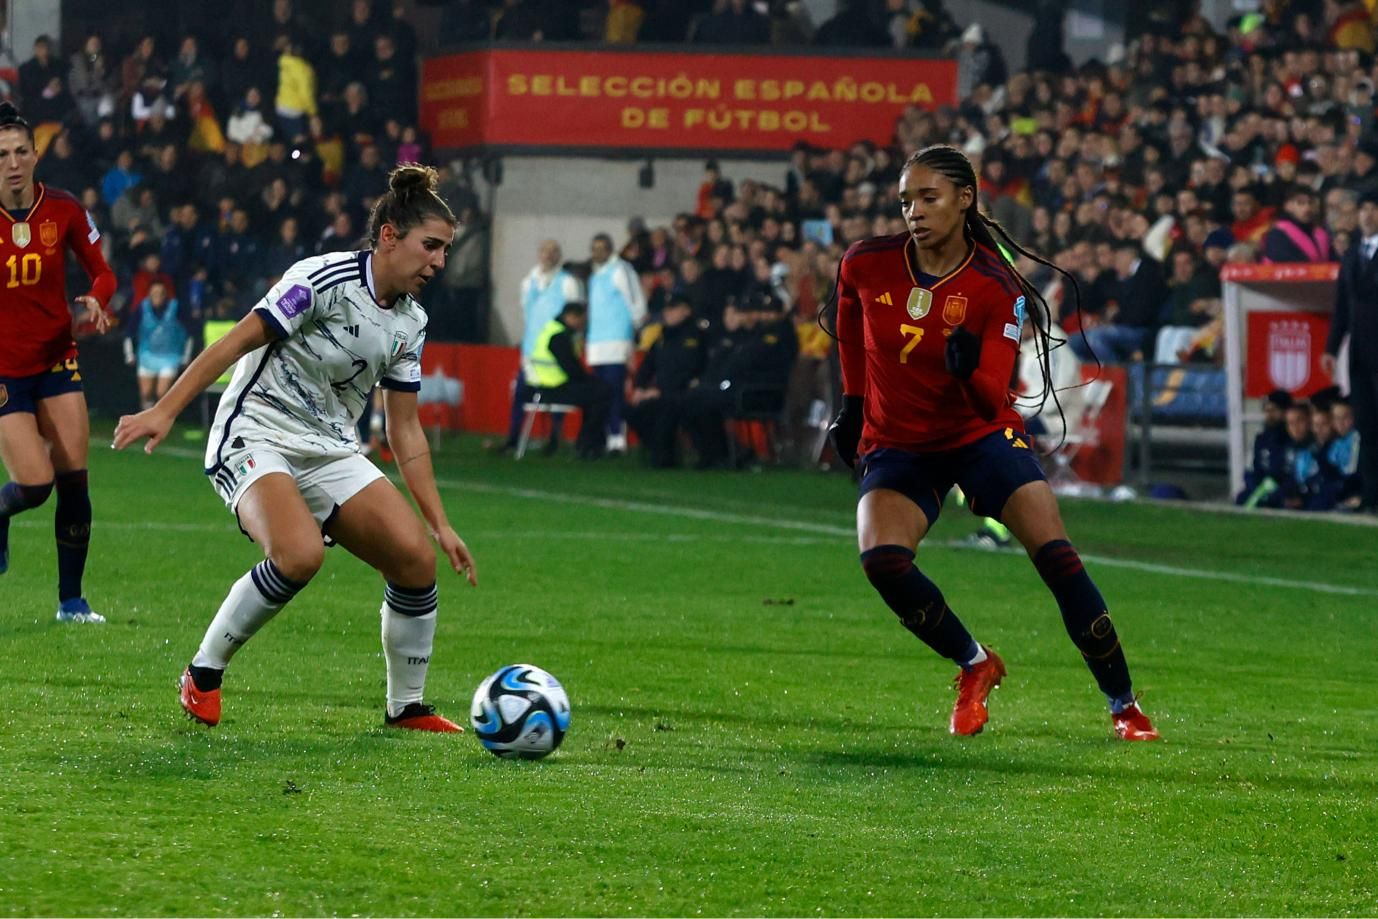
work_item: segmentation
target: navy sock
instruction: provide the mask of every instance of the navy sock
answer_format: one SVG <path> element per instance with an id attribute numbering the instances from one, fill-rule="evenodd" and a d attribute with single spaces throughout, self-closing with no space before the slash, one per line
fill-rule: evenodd
<path id="1" fill-rule="evenodd" d="M 412 588 L 400 586 L 389 581 L 385 585 L 385 602 L 396 612 L 402 615 L 416 617 L 434 613 L 438 606 L 438 591 L 435 582 L 423 588 Z"/>
<path id="2" fill-rule="evenodd" d="M 89 547 L 92 512 L 87 485 L 88 477 L 86 469 L 58 473 L 56 480 L 57 503 L 54 520 L 59 578 L 59 601 L 65 601 L 82 596 L 82 580 Z"/>
<path id="3" fill-rule="evenodd" d="M 881 545 L 861 553 L 860 560 L 867 577 L 904 626 L 939 654 L 964 666 L 978 653 L 978 647 L 969 632 L 948 606 L 939 588 L 912 563 L 916 555 L 911 551 L 898 545 Z"/>
<path id="4" fill-rule="evenodd" d="M 1082 654 L 1100 689 L 1113 704 L 1128 698 L 1132 701 L 1131 678 L 1125 657 L 1102 595 L 1086 571 L 1074 547 L 1067 540 L 1053 540 L 1041 547 L 1034 556 L 1034 565 L 1057 601 L 1068 633 Z"/>

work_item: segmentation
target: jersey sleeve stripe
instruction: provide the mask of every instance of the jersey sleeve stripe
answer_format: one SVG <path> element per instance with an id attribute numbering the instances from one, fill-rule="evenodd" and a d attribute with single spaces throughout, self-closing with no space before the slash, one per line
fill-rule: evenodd
<path id="1" fill-rule="evenodd" d="M 272 313 L 270 309 L 263 307 L 256 307 L 254 311 L 261 317 L 274 333 L 275 337 L 281 340 L 289 337 L 289 333 Z"/>
<path id="2" fill-rule="evenodd" d="M 313 282 L 318 280 L 338 269 L 345 267 L 357 268 L 358 261 L 354 253 L 350 253 L 350 257 L 347 259 L 327 263 L 309 274 L 308 276 Z"/>
<path id="3" fill-rule="evenodd" d="M 386 389 L 405 392 L 419 392 L 420 388 L 420 381 L 410 382 L 398 381 L 385 376 L 379 380 L 379 385 Z"/>
<path id="4" fill-rule="evenodd" d="M 346 274 L 333 277 L 323 283 L 318 282 L 315 288 L 315 293 L 318 295 L 325 293 L 341 284 L 353 281 L 359 283 L 363 281 L 362 276 L 356 271 Z"/>

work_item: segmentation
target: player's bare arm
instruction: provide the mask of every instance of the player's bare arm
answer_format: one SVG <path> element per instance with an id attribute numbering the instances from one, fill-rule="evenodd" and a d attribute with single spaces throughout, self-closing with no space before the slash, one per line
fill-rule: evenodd
<path id="1" fill-rule="evenodd" d="M 239 359 L 274 340 L 273 332 L 265 321 L 255 312 L 251 312 L 228 333 L 205 350 L 197 357 L 162 399 L 152 408 L 134 415 L 121 416 L 111 445 L 115 449 L 122 449 L 138 439 L 148 437 L 145 452 L 150 453 L 167 434 L 176 418 L 188 404 Z"/>
<path id="2" fill-rule="evenodd" d="M 437 489 L 427 437 L 419 419 L 417 393 L 386 389 L 383 393 L 388 439 L 404 482 L 416 503 L 432 537 L 446 555 L 454 571 L 464 574 L 471 585 L 477 586 L 477 575 L 474 560 L 467 546 L 450 525 Z"/>

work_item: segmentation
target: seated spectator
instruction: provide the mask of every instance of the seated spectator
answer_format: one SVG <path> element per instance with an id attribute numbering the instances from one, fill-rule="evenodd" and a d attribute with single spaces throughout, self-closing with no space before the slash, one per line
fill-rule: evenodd
<path id="1" fill-rule="evenodd" d="M 229 140 L 246 148 L 254 147 L 259 148 L 252 153 L 246 150 L 244 154 L 246 165 L 256 165 L 266 154 L 266 144 L 273 135 L 274 130 L 264 113 L 262 94 L 257 86 L 250 86 L 236 105 L 228 121 L 226 135 Z"/>
<path id="2" fill-rule="evenodd" d="M 646 352 L 633 380 L 627 411 L 627 420 L 645 446 L 647 459 L 652 468 L 671 468 L 678 465 L 677 439 L 684 395 L 703 370 L 707 356 L 702 334 L 693 320 L 692 306 L 686 298 L 672 296 L 662 312 L 653 342 Z"/>
<path id="3" fill-rule="evenodd" d="M 576 442 L 577 458 L 588 460 L 602 458 L 606 447 L 605 424 L 612 396 L 608 385 L 588 371 L 581 362 L 582 336 L 588 321 L 588 306 L 580 301 L 571 301 L 564 306 L 557 317 L 549 321 L 538 337 L 526 362 L 525 378 L 528 385 L 541 393 L 543 401 L 578 406 L 582 411 L 582 423 Z"/>
<path id="4" fill-rule="evenodd" d="M 1158 324 L 1158 317 L 1168 291 L 1162 277 L 1160 264 L 1143 253 L 1137 240 L 1130 239 L 1117 241 L 1114 247 L 1114 265 L 1118 282 L 1114 302 L 1107 307 L 1103 322 L 1087 330 L 1085 335 L 1071 335 L 1070 344 L 1074 352 L 1085 361 L 1119 362 L 1138 359 L 1153 340 Z"/>
<path id="5" fill-rule="evenodd" d="M 1322 501 L 1329 501 L 1327 506 L 1346 511 L 1358 510 L 1361 502 L 1361 476 L 1358 470 L 1359 450 L 1359 434 L 1354 425 L 1353 408 L 1347 399 L 1337 398 L 1332 403 L 1330 409 L 1333 436 L 1328 443 L 1324 456 L 1328 477 L 1322 487 L 1326 491 Z"/>

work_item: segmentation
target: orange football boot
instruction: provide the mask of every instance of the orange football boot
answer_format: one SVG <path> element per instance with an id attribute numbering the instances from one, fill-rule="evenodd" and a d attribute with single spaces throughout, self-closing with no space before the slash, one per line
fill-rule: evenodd
<path id="1" fill-rule="evenodd" d="M 464 729 L 459 725 L 442 716 L 436 714 L 434 706 L 418 703 L 410 703 L 396 716 L 385 715 L 385 723 L 391 727 L 440 733 L 463 733 Z"/>
<path id="2" fill-rule="evenodd" d="M 1152 741 L 1161 739 L 1160 733 L 1156 729 L 1136 701 L 1117 714 L 1112 714 L 1112 721 L 1116 735 L 1121 739 L 1129 741 Z"/>
<path id="3" fill-rule="evenodd" d="M 188 667 L 179 680 L 179 697 L 181 706 L 190 718 L 208 726 L 216 726 L 221 718 L 221 692 L 219 688 L 208 691 L 202 691 L 197 688 Z"/>
<path id="4" fill-rule="evenodd" d="M 988 719 L 987 699 L 991 690 L 999 685 L 1006 672 L 1002 659 L 990 648 L 982 646 L 988 658 L 968 669 L 961 669 L 953 681 L 959 695 L 953 709 L 950 724 L 950 732 L 955 735 L 970 736 L 980 733 Z"/>

